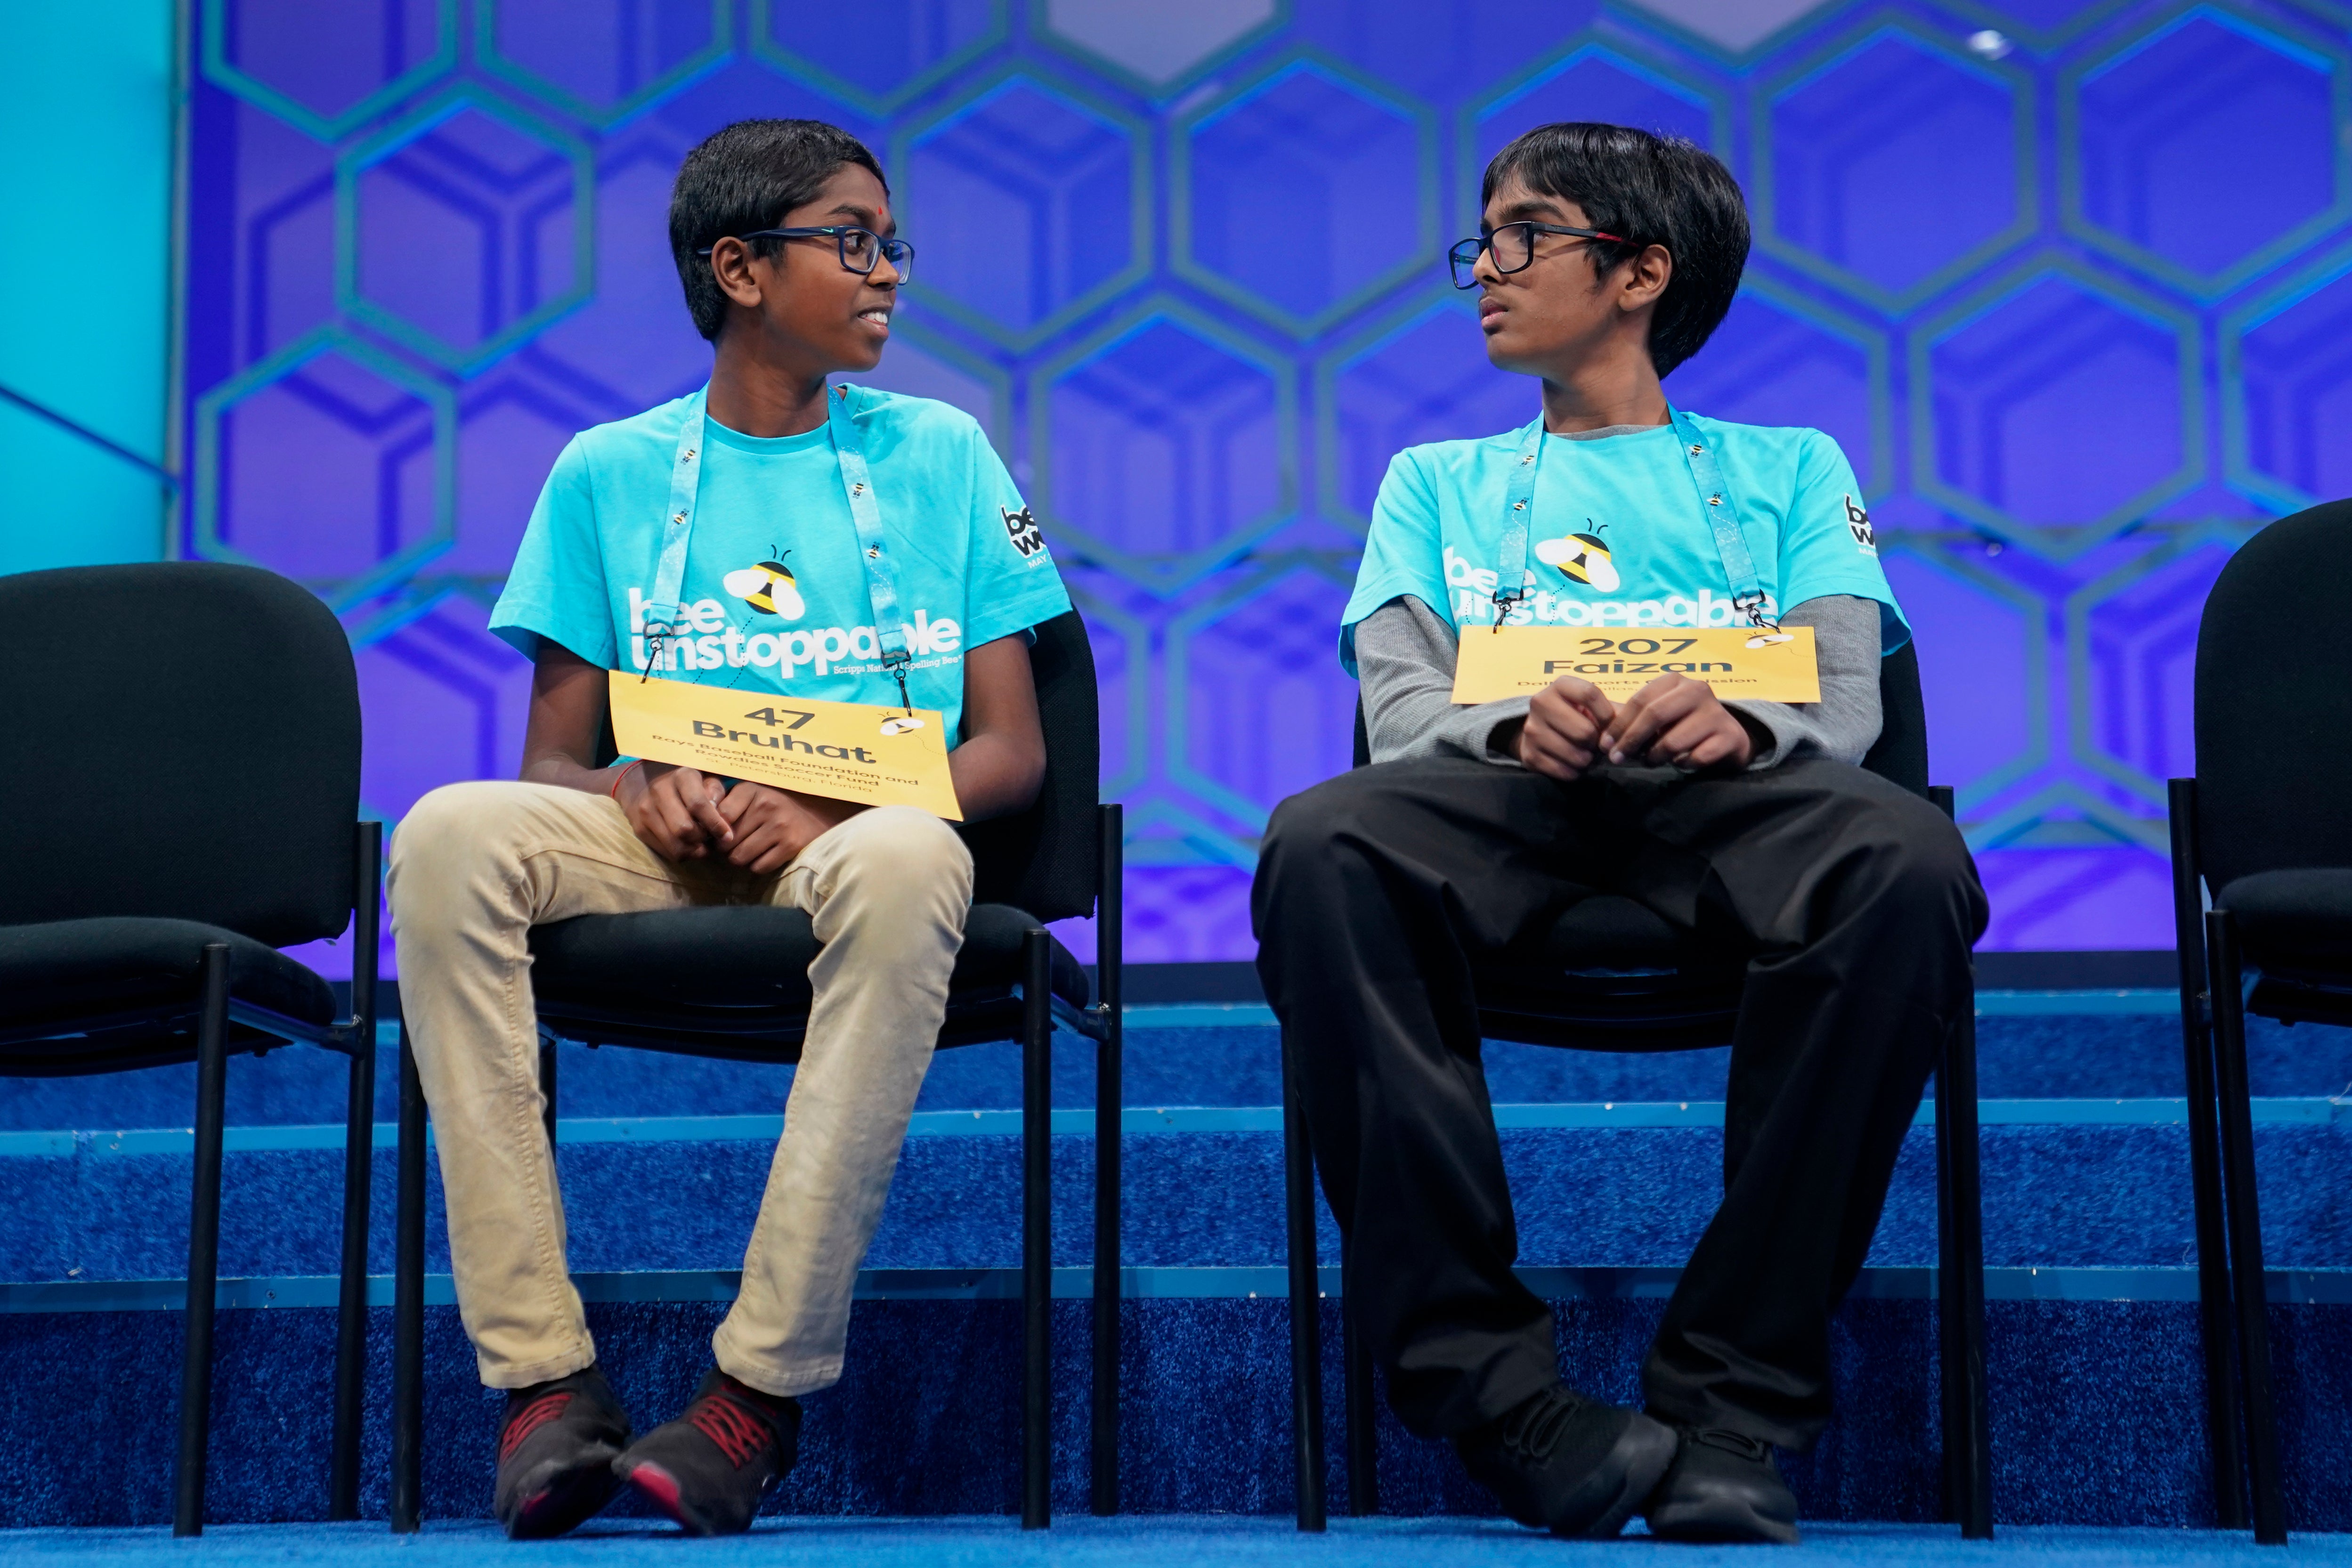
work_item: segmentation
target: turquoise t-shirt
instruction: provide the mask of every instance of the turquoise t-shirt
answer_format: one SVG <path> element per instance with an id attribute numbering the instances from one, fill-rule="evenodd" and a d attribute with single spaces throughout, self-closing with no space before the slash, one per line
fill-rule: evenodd
<path id="1" fill-rule="evenodd" d="M 1505 625 L 1727 626 L 1742 623 L 1689 467 L 1670 425 L 1588 440 L 1547 436 L 1537 471 L 1524 596 L 1505 615 Z M 1820 596 L 1846 594 L 1880 604 L 1883 652 L 1899 648 L 1910 634 L 1883 572 L 1860 486 L 1836 442 L 1816 429 L 1738 426 L 1692 416 L 1716 454 L 1771 614 Z M 1394 457 L 1379 492 L 1357 583 L 1343 616 L 1339 657 L 1353 675 L 1353 626 L 1394 597 L 1412 595 L 1463 626 L 1493 623 L 1509 473 L 1517 461 L 1520 432 L 1410 447 Z"/>
<path id="2" fill-rule="evenodd" d="M 665 678 L 827 700 L 898 704 L 898 684 L 882 664 L 856 531 L 827 426 L 779 439 L 745 437 L 711 421 L 683 580 L 679 637 L 649 648 L 646 627 L 676 453 L 677 403 L 578 434 L 559 457 L 531 516 L 505 589 L 491 616 L 491 629 L 532 658 L 542 637 L 606 668 L 653 671 Z M 897 582 L 911 704 L 940 711 L 949 733 L 960 734 L 964 649 L 1026 630 L 1069 610 L 1071 603 L 1029 510 L 976 422 L 950 405 L 856 388 L 851 397 Z"/>

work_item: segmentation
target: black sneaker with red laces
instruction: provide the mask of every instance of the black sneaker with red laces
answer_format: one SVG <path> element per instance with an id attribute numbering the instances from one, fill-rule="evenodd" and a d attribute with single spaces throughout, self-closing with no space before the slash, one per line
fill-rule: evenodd
<path id="1" fill-rule="evenodd" d="M 748 1530 L 769 1487 L 787 1474 L 795 1461 L 801 1416 L 799 1401 L 757 1391 L 714 1368 L 707 1373 L 683 1415 L 638 1438 L 614 1462 L 614 1469 L 634 1489 L 691 1534 L 701 1535 L 739 1533 Z"/>
<path id="2" fill-rule="evenodd" d="M 612 1466 L 630 1439 L 629 1419 L 599 1370 L 593 1366 L 566 1377 L 509 1392 L 500 1426 L 494 1497 L 495 1512 L 511 1539 L 538 1539 L 563 1534 L 602 1509 L 619 1488 Z"/>

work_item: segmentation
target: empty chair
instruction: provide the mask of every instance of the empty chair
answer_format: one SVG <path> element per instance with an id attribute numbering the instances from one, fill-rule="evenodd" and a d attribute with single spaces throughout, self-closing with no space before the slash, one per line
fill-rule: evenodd
<path id="1" fill-rule="evenodd" d="M 2259 1542 L 2284 1543 L 2286 1531 L 2271 1367 L 2244 1031 L 2247 1012 L 2285 1021 L 2352 1022 L 2352 661 L 2327 640 L 2352 585 L 2352 501 L 2334 501 L 2270 524 L 2241 548 L 2212 585 L 2200 618 L 2194 685 L 2196 777 L 2169 782 L 2174 893 L 2209 1415 L 2218 1521 L 2228 1529 L 2252 1523 Z"/>
<path id="2" fill-rule="evenodd" d="M 357 1518 L 382 825 L 357 822 L 362 727 L 352 654 L 335 616 L 301 586 L 256 568 L 206 563 L 57 569 L 0 578 L 0 618 L 15 627 L 106 627 L 9 681 L 0 715 L 0 1075 L 76 1076 L 195 1062 L 194 1176 L 173 1533 L 201 1533 L 210 1405 L 226 1058 L 297 1041 L 350 1057 L 340 1301 L 330 1474 L 330 1519 Z M 339 934 L 352 931 L 351 1009 L 343 1015 L 329 983 L 278 949 Z"/>

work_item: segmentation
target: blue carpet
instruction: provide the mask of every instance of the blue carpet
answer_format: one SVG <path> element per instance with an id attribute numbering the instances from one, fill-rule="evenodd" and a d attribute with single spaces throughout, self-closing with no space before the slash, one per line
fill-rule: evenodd
<path id="1" fill-rule="evenodd" d="M 519 1563 L 625 1568 L 692 1561 L 699 1568 L 772 1563 L 782 1552 L 806 1568 L 992 1568 L 998 1564 L 1055 1563 L 1073 1568 L 1228 1568 L 1308 1564 L 1320 1568 L 1475 1568 L 1489 1564 L 1622 1564 L 1648 1556 L 1639 1536 L 1611 1543 L 1559 1542 L 1502 1521 L 1335 1519 L 1327 1536 L 1301 1536 L 1282 1521 L 1192 1517 L 1098 1520 L 1060 1519 L 1049 1532 L 1021 1532 L 1013 1521 L 983 1519 L 769 1521 L 744 1537 L 682 1544 L 667 1527 L 601 1521 L 561 1542 L 514 1545 L 486 1525 L 436 1525 L 404 1539 L 370 1524 L 215 1527 L 199 1542 L 175 1542 L 161 1530 L 35 1531 L 0 1533 L 0 1563 L 11 1568 L 158 1568 L 199 1562 L 219 1568 L 266 1568 L 316 1563 L 342 1568 L 478 1568 Z M 1826 1568 L 1826 1564 L 2031 1563 L 2065 1568 L 2252 1568 L 2286 1562 L 2352 1562 L 2352 1537 L 2296 1537 L 2285 1551 L 2254 1547 L 2246 1534 L 2143 1530 L 2010 1529 L 1989 1542 L 1961 1542 L 1949 1526 L 1816 1526 L 1800 1545 L 1769 1552 L 1773 1568 Z M 1757 1563 L 1757 1549 L 1681 1547 L 1658 1562 L 1708 1568 Z"/>

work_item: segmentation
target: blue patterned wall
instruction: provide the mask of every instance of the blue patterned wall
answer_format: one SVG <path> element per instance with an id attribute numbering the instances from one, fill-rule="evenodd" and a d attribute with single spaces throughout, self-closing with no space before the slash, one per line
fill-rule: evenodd
<path id="1" fill-rule="evenodd" d="M 352 630 L 368 707 L 367 803 L 391 820 L 439 782 L 513 772 L 528 672 L 483 626 L 541 476 L 569 434 L 697 385 L 708 355 L 685 318 L 663 233 L 668 182 L 688 146 L 736 117 L 812 114 L 845 124 L 883 154 L 924 268 L 877 383 L 954 401 L 982 418 L 1028 491 L 1093 628 L 1103 679 L 1105 795 L 1129 803 L 1132 956 L 1143 960 L 1245 958 L 1253 841 L 1278 798 L 1347 765 L 1353 691 L 1332 658 L 1332 632 L 1386 457 L 1405 443 L 1493 432 L 1528 416 L 1531 387 L 1492 371 L 1438 258 L 1474 222 L 1478 169 L 1503 140 L 1543 120 L 1608 119 L 1692 135 L 1721 153 L 1750 193 L 1759 243 L 1732 318 L 1670 388 L 1688 406 L 1732 420 L 1819 425 L 1843 442 L 1869 489 L 1889 573 L 1920 632 L 1938 778 L 1954 784 L 1996 906 L 1990 946 L 2168 946 L 2161 781 L 2189 767 L 2189 680 L 2199 602 L 2228 552 L 2265 520 L 2352 487 L 2352 12 L 2330 0 L 2181 5 L 2116 0 L 203 0 L 197 30 L 188 327 L 190 486 L 181 552 L 257 561 L 315 584 Z"/>

